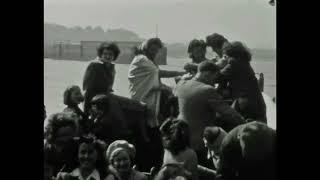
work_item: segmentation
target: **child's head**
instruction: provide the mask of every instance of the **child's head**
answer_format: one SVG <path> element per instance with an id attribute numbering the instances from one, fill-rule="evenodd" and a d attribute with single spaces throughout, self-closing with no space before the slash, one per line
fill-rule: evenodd
<path id="1" fill-rule="evenodd" d="M 203 135 L 203 140 L 205 145 L 208 149 L 212 150 L 216 153 L 219 153 L 220 148 L 223 140 L 224 138 L 227 134 L 222 128 L 215 126 L 209 126 L 205 128 Z"/>
<path id="2" fill-rule="evenodd" d="M 163 144 L 164 148 L 168 149 L 171 153 L 176 154 L 183 150 L 187 147 L 190 146 L 190 133 L 189 126 L 186 121 L 175 119 L 168 119 L 161 125 L 160 129 L 162 136 Z"/>
<path id="3" fill-rule="evenodd" d="M 71 113 L 56 113 L 49 116 L 48 120 L 48 124 L 45 129 L 45 136 L 47 140 L 50 144 L 54 144 L 58 146 L 65 146 L 71 142 L 76 135 L 76 125 L 74 120 L 69 114 Z"/>
<path id="4" fill-rule="evenodd" d="M 93 137 L 87 136 L 82 136 L 77 140 L 78 144 L 78 154 L 79 168 L 88 171 L 92 171 L 96 169 L 102 173 L 107 165 L 107 163 L 103 155 L 104 149 L 104 147 L 102 143 L 101 143 Z"/>
<path id="5" fill-rule="evenodd" d="M 79 86 L 74 85 L 67 87 L 67 88 L 64 92 L 64 104 L 68 106 L 77 105 L 84 101 L 84 98 L 82 94 Z"/>
<path id="6" fill-rule="evenodd" d="M 107 95 L 101 94 L 97 94 L 99 95 L 94 96 L 91 101 L 91 111 L 92 115 L 96 116 L 99 115 L 100 115 L 107 111 L 109 107 L 109 99 Z"/>
<path id="7" fill-rule="evenodd" d="M 133 165 L 133 161 L 135 157 L 136 152 L 135 147 L 131 144 L 124 140 L 117 140 L 110 144 L 106 152 L 107 160 L 108 158 L 109 162 L 112 166 L 114 168 L 120 173 L 125 173 L 131 170 L 131 166 Z"/>

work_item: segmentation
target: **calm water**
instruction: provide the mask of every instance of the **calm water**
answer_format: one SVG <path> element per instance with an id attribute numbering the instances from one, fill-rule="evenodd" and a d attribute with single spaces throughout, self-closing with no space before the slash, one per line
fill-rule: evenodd
<path id="1" fill-rule="evenodd" d="M 61 111 L 65 107 L 63 103 L 63 93 L 66 87 L 70 85 L 78 85 L 82 88 L 82 79 L 86 68 L 88 64 L 88 62 L 58 60 L 44 59 L 44 104 L 46 105 L 47 115 L 49 115 L 52 113 Z M 251 63 L 256 73 L 264 72 L 265 82 L 265 92 L 268 96 L 272 97 L 276 97 L 276 64 L 274 60 L 264 60 L 259 61 L 254 61 Z M 128 82 L 127 78 L 128 66 L 129 65 L 119 64 L 116 67 L 116 76 L 114 88 L 116 94 L 128 97 Z M 177 70 L 181 68 L 185 62 L 190 60 L 168 58 L 168 65 L 164 66 L 161 66 L 161 68 L 169 70 Z M 174 83 L 172 79 L 166 79 L 162 81 L 169 85 L 173 85 Z"/>

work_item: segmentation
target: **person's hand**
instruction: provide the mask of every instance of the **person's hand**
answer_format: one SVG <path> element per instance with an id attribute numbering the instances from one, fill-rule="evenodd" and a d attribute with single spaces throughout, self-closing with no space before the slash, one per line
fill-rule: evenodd
<path id="1" fill-rule="evenodd" d="M 180 78 L 183 80 L 189 80 L 193 78 L 193 75 L 190 73 L 186 74 L 185 74 Z"/>

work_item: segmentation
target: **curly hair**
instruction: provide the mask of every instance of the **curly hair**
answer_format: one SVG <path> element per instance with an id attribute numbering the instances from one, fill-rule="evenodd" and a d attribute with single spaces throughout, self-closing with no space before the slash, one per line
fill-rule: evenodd
<path id="1" fill-rule="evenodd" d="M 71 96 L 72 92 L 76 90 L 77 89 L 81 90 L 80 89 L 80 87 L 76 85 L 72 85 L 72 86 L 67 87 L 65 91 L 64 90 L 63 100 L 64 104 L 68 106 L 73 104 L 71 98 Z"/>
<path id="2" fill-rule="evenodd" d="M 168 119 L 161 125 L 160 129 L 161 135 L 168 138 L 168 143 L 164 143 L 164 148 L 168 149 L 172 154 L 176 155 L 187 147 L 190 146 L 190 132 L 189 125 L 185 121 L 177 119 Z"/>
<path id="3" fill-rule="evenodd" d="M 207 45 L 211 46 L 212 47 L 219 48 L 217 49 L 222 49 L 224 44 L 224 43 L 228 41 L 225 37 L 217 33 L 214 33 L 206 37 L 206 41 Z"/>
<path id="4" fill-rule="evenodd" d="M 59 129 L 63 127 L 70 127 L 76 129 L 76 125 L 75 122 L 68 113 L 56 113 L 49 116 L 48 121 L 48 123 L 45 129 L 44 135 L 47 142 L 52 143 L 53 143 L 56 137 L 56 134 Z"/>
<path id="5" fill-rule="evenodd" d="M 101 57 L 103 52 L 105 49 L 108 50 L 112 51 L 114 55 L 114 60 L 112 61 L 115 61 L 118 57 L 121 51 L 120 50 L 117 44 L 113 42 L 104 42 L 100 44 L 97 49 L 97 54 L 100 58 Z"/>
<path id="6" fill-rule="evenodd" d="M 249 49 L 242 43 L 238 41 L 236 41 L 226 45 L 223 49 L 223 53 L 237 60 L 245 61 L 246 62 L 250 62 L 252 57 L 252 55 Z"/>

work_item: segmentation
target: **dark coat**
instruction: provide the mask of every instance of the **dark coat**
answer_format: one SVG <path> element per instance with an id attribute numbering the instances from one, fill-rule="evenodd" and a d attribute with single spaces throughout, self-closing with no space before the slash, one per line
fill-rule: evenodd
<path id="1" fill-rule="evenodd" d="M 263 98 L 262 94 L 260 91 L 257 79 L 255 76 L 255 73 L 251 66 L 248 62 L 243 62 L 239 60 L 232 59 L 220 72 L 221 75 L 219 79 L 223 81 L 227 80 L 229 83 L 229 87 L 231 91 L 231 95 L 233 100 L 238 101 L 240 97 L 248 99 L 245 107 L 237 111 L 246 118 L 251 118 L 257 120 L 266 121 L 266 105 Z M 239 107 L 235 104 L 236 109 Z"/>
<path id="2" fill-rule="evenodd" d="M 244 157 L 241 149 L 239 137 L 241 133 L 241 130 L 246 124 L 237 127 L 230 131 L 228 135 L 224 139 L 221 148 L 220 160 L 217 171 L 217 179 L 222 180 L 238 180 L 242 179 L 251 180 L 274 180 L 276 175 L 275 170 L 275 144 L 276 132 L 268 127 L 268 131 L 272 134 L 265 139 L 259 141 L 253 140 L 257 137 L 250 135 L 247 137 L 251 138 L 250 142 L 254 142 L 257 144 L 251 144 L 250 147 L 247 147 L 247 152 L 259 152 L 258 156 L 262 157 L 260 160 L 256 161 L 249 160 Z M 265 147 L 257 143 L 265 143 L 269 141 L 273 143 L 268 143 L 269 147 L 271 144 L 272 151 L 266 153 Z M 249 148 L 254 148 L 253 151 Z"/>
<path id="3" fill-rule="evenodd" d="M 95 95 L 100 94 L 105 94 L 113 91 L 112 89 L 114 81 L 115 75 L 115 65 L 110 63 L 104 63 L 99 60 L 95 59 L 95 60 L 91 61 L 86 70 L 83 80 L 83 90 L 85 91 L 84 98 L 84 111 L 87 115 L 88 114 L 89 106 L 91 100 Z"/>
<path id="4" fill-rule="evenodd" d="M 244 121 L 239 113 L 238 113 L 222 100 L 222 98 L 216 91 L 214 87 L 192 79 L 187 81 L 181 80 L 177 85 L 174 91 L 175 96 L 177 96 L 179 104 L 179 114 L 178 118 L 187 121 L 192 130 L 190 135 L 191 139 L 191 147 L 198 151 L 200 146 L 202 142 L 202 134 L 205 127 L 212 125 L 216 125 L 216 112 L 220 113 L 224 117 L 223 120 L 232 123 L 234 127 L 240 124 L 244 123 Z"/>

